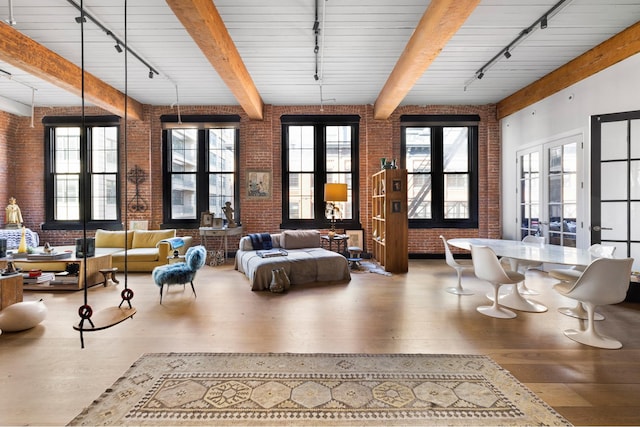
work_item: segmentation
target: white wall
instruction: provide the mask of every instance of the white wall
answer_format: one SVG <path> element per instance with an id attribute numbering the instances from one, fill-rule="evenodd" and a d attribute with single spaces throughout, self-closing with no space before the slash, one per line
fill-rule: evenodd
<path id="1" fill-rule="evenodd" d="M 540 145 L 569 136 L 579 134 L 583 135 L 584 145 L 584 155 L 582 165 L 583 178 L 585 187 L 583 191 L 584 198 L 578 215 L 583 214 L 584 227 L 579 233 L 578 246 L 586 248 L 589 244 L 589 207 L 590 118 L 594 115 L 640 110 L 640 53 L 545 99 L 501 120 L 502 144 L 501 172 L 502 176 L 502 226 L 503 238 L 518 239 L 516 226 L 517 212 L 516 186 L 517 182 L 516 151 Z"/>

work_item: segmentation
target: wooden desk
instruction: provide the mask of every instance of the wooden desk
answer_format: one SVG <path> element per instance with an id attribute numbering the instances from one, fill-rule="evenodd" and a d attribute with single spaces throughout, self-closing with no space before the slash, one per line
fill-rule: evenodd
<path id="1" fill-rule="evenodd" d="M 243 231 L 242 226 L 238 226 L 231 228 L 223 228 L 201 227 L 199 229 L 199 233 L 202 238 L 203 245 L 208 249 L 208 237 L 222 237 L 224 246 L 224 259 L 226 262 L 228 250 L 228 236 L 241 236 Z"/>

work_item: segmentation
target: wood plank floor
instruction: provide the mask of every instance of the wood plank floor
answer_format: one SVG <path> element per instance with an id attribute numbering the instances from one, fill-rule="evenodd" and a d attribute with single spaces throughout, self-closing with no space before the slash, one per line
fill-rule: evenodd
<path id="1" fill-rule="evenodd" d="M 640 304 L 626 303 L 601 308 L 607 319 L 596 324 L 600 331 L 618 337 L 625 346 L 619 350 L 602 350 L 580 345 L 563 336 L 562 329 L 584 327 L 584 322 L 558 314 L 557 307 L 575 304 L 552 291 L 553 281 L 544 272 L 530 271 L 527 275 L 527 285 L 541 293 L 536 299 L 550 307 L 548 312 L 538 314 L 518 312 L 518 318 L 507 320 L 488 318 L 478 313 L 475 307 L 488 303 L 485 295 L 492 288 L 471 275 L 464 276 L 463 285 L 476 293 L 472 296 L 454 296 L 443 290 L 455 283 L 455 272 L 441 260 L 410 260 L 409 273 L 389 277 L 368 273 L 354 273 L 349 284 L 319 284 L 296 286 L 287 294 L 251 292 L 246 277 L 234 270 L 230 260 L 225 266 L 203 267 L 195 281 L 198 297 L 194 298 L 190 288 L 170 287 L 160 306 L 158 291 L 149 274 L 129 274 L 127 284 L 135 291 L 134 304 L 138 312 L 133 318 L 105 331 L 85 333 L 85 349 L 81 349 L 79 335 L 72 327 L 78 320 L 77 309 L 83 302 L 83 292 L 25 292 L 25 301 L 43 298 L 49 310 L 47 320 L 30 331 L 0 334 L 0 425 L 64 425 L 119 378 L 136 359 L 146 352 L 449 353 L 480 354 L 489 355 L 575 425 L 640 425 Z M 93 287 L 86 293 L 94 310 L 118 304 L 125 277 L 119 274 L 120 286 Z"/>

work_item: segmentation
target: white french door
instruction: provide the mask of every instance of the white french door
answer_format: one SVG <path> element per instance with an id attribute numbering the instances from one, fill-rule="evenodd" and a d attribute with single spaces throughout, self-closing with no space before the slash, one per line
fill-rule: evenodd
<path id="1" fill-rule="evenodd" d="M 576 247 L 581 238 L 583 198 L 579 197 L 583 191 L 582 178 L 582 154 L 583 148 L 582 135 L 573 135 L 525 150 L 517 152 L 517 165 L 519 184 L 517 189 L 519 206 L 518 213 L 518 235 L 521 239 L 528 235 L 542 235 L 547 243 L 563 246 Z"/>

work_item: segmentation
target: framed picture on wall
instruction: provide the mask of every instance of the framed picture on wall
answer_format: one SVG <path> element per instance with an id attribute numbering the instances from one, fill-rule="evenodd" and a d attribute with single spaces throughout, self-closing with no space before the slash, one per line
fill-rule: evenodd
<path id="1" fill-rule="evenodd" d="M 348 237 L 347 246 L 355 246 L 359 247 L 363 250 L 365 249 L 364 247 L 363 230 L 345 230 L 345 233 Z"/>
<path id="2" fill-rule="evenodd" d="M 392 201 L 392 213 L 399 213 L 403 210 L 401 210 L 402 206 L 402 202 L 400 201 Z"/>
<path id="3" fill-rule="evenodd" d="M 270 198 L 272 191 L 272 176 L 271 171 L 263 170 L 248 170 L 246 179 L 247 193 L 247 197 L 252 198 Z"/>
<path id="4" fill-rule="evenodd" d="M 402 180 L 398 179 L 394 179 L 392 182 L 392 191 L 396 192 L 398 191 L 402 191 Z"/>
<path id="5" fill-rule="evenodd" d="M 202 212 L 201 215 L 201 219 L 200 226 L 203 227 L 212 227 L 213 225 L 213 221 L 214 217 L 212 213 L 210 212 Z"/>

